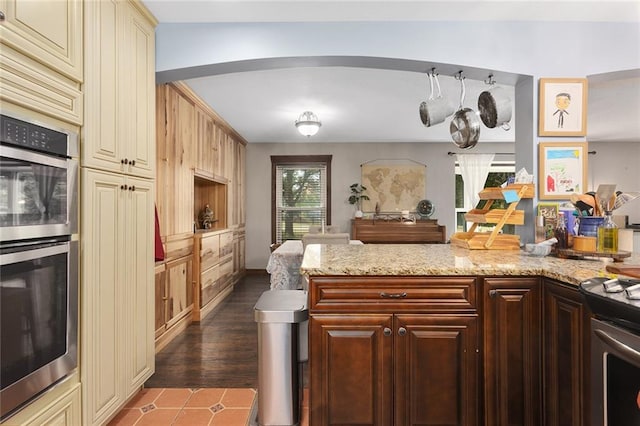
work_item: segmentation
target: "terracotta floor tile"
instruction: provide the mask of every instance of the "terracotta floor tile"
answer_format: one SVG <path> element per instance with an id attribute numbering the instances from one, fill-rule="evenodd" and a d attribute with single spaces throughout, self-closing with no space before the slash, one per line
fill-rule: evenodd
<path id="1" fill-rule="evenodd" d="M 125 408 L 118 413 L 108 424 L 110 426 L 133 426 L 138 420 L 142 415 L 141 411 L 138 409 L 127 409 Z"/>
<path id="2" fill-rule="evenodd" d="M 211 422 L 211 426 L 246 426 L 248 418 L 250 413 L 250 409 L 231 409 L 225 408 L 225 409 L 215 414 Z"/>
<path id="3" fill-rule="evenodd" d="M 225 391 L 225 388 L 209 388 L 205 389 L 199 389 L 194 392 L 191 397 L 186 403 L 185 407 L 195 408 L 196 407 L 205 408 L 209 408 L 214 405 L 220 402 Z"/>
<path id="4" fill-rule="evenodd" d="M 190 408 L 188 409 L 184 409 L 179 412 L 172 426 L 208 426 L 214 414 L 210 410 L 203 408 Z"/>
<path id="5" fill-rule="evenodd" d="M 179 413 L 180 409 L 162 409 L 158 408 L 150 411 L 144 414 L 136 424 L 136 426 L 167 426 L 171 425 L 173 421 Z"/>
<path id="6" fill-rule="evenodd" d="M 167 388 L 155 399 L 154 404 L 159 408 L 182 408 L 192 395 L 192 390 L 185 388 Z"/>
<path id="7" fill-rule="evenodd" d="M 149 404 L 153 402 L 164 389 L 158 388 L 144 388 L 137 394 L 126 404 L 125 408 L 140 408 Z"/>
<path id="8" fill-rule="evenodd" d="M 257 392 L 253 389 L 247 388 L 236 388 L 234 389 L 227 389 L 225 393 L 222 398 L 222 403 L 225 407 L 242 408 L 250 408 Z"/>

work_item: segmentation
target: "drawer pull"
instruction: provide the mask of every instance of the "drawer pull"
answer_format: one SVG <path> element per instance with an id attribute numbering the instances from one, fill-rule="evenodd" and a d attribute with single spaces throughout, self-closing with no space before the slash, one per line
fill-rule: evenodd
<path id="1" fill-rule="evenodd" d="M 381 292 L 380 295 L 380 297 L 385 298 L 390 298 L 394 299 L 403 298 L 407 296 L 407 294 L 406 292 L 398 293 L 391 293 Z"/>
<path id="2" fill-rule="evenodd" d="M 205 251 L 202 255 L 202 257 L 205 257 L 213 255 L 213 250 L 211 249 L 209 249 Z"/>
<path id="3" fill-rule="evenodd" d="M 392 330 L 390 328 L 386 327 L 385 327 L 383 331 L 384 336 L 390 336 L 392 334 Z"/>

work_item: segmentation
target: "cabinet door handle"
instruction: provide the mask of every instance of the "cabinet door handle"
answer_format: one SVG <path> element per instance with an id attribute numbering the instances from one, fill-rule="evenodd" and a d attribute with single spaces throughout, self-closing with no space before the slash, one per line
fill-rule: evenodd
<path id="1" fill-rule="evenodd" d="M 385 298 L 391 298 L 395 299 L 399 298 L 403 298 L 407 296 L 407 294 L 406 292 L 398 293 L 393 293 L 381 292 L 380 295 L 380 297 Z"/>
<path id="2" fill-rule="evenodd" d="M 122 190 L 126 190 L 127 188 L 127 186 L 125 185 L 121 185 L 120 188 Z"/>
<path id="3" fill-rule="evenodd" d="M 384 337 L 385 336 L 391 336 L 392 332 L 392 331 L 389 327 L 385 327 L 383 330 Z"/>
<path id="4" fill-rule="evenodd" d="M 128 163 L 129 165 L 134 166 L 135 166 L 135 160 L 130 160 Z"/>
<path id="5" fill-rule="evenodd" d="M 4 21 L 5 20 L 5 16 L 4 12 L 1 12 L 0 10 L 0 22 Z"/>
<path id="6" fill-rule="evenodd" d="M 135 184 L 134 186 L 130 186 L 129 189 L 131 191 L 135 191 Z"/>
<path id="7" fill-rule="evenodd" d="M 398 330 L 398 334 L 401 336 L 404 336 L 405 335 L 407 331 L 404 327 L 400 327 Z"/>
<path id="8" fill-rule="evenodd" d="M 498 294 L 498 291 L 494 289 L 490 290 L 489 291 L 489 296 L 493 298 L 494 297 Z"/>
<path id="9" fill-rule="evenodd" d="M 128 160 L 125 158 L 121 160 L 121 164 L 126 164 L 124 165 L 128 164 Z"/>

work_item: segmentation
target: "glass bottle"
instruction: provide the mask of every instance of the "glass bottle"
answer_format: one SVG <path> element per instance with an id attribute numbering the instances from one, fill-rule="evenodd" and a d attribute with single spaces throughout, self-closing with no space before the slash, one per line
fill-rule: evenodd
<path id="1" fill-rule="evenodd" d="M 609 253 L 617 253 L 618 249 L 618 230 L 616 225 L 612 218 L 611 211 L 606 211 L 603 223 L 597 230 L 597 248 L 598 252 Z"/>
<path id="2" fill-rule="evenodd" d="M 546 236 L 546 232 L 545 228 L 544 217 L 542 216 L 537 216 L 536 218 L 535 233 L 535 243 L 539 243 L 547 239 Z"/>
<path id="3" fill-rule="evenodd" d="M 560 212 L 557 219 L 556 227 L 554 233 L 555 238 L 558 240 L 556 244 L 556 249 L 564 249 L 568 248 L 568 232 L 565 221 L 564 212 Z"/>

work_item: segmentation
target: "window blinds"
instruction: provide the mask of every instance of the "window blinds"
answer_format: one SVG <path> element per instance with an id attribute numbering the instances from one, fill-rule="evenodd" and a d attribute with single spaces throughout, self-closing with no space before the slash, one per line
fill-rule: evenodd
<path id="1" fill-rule="evenodd" d="M 291 239 L 301 239 L 303 234 L 307 233 L 310 226 L 318 226 L 326 223 L 327 187 L 327 169 L 325 165 L 276 165 L 276 243 Z"/>

